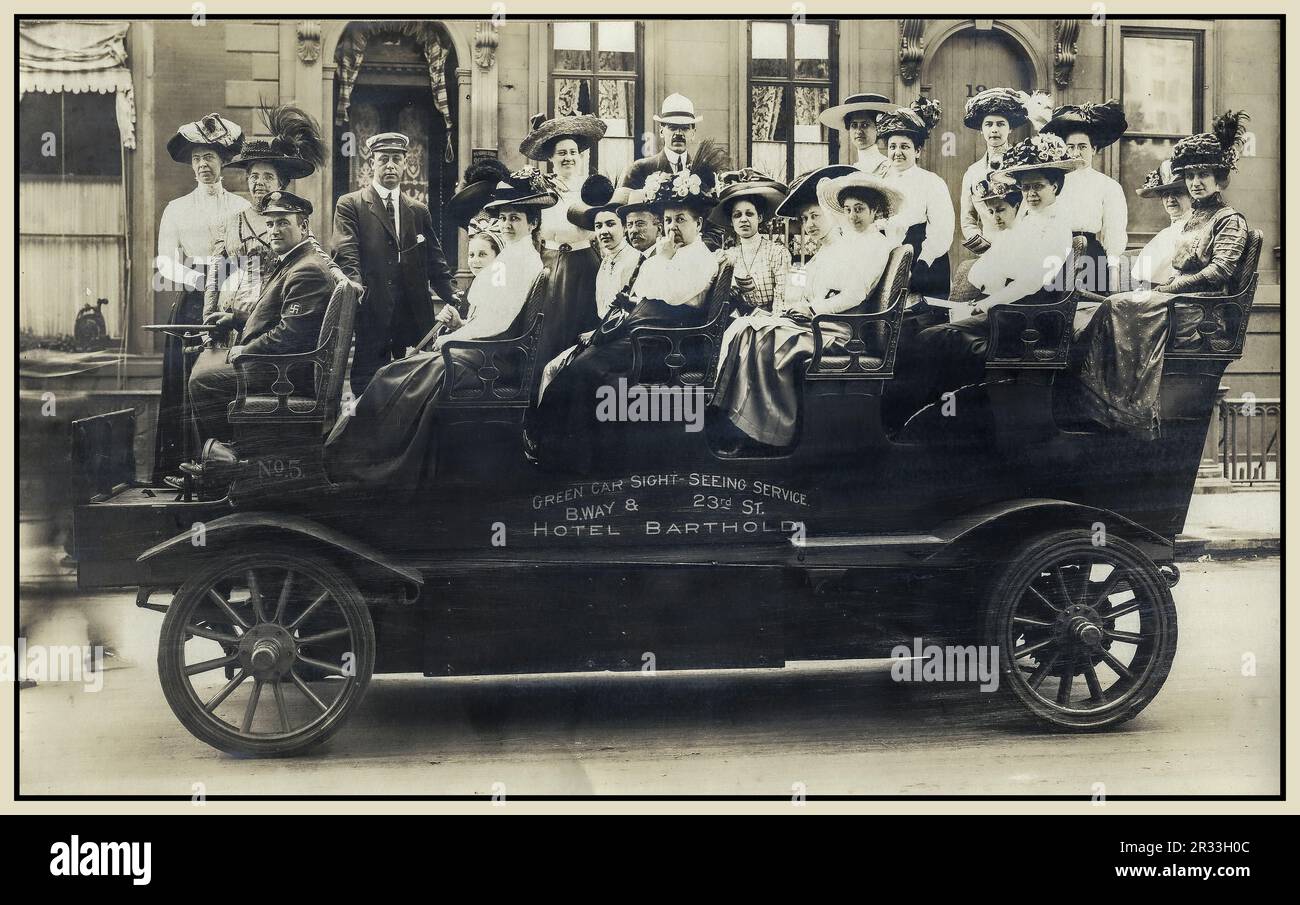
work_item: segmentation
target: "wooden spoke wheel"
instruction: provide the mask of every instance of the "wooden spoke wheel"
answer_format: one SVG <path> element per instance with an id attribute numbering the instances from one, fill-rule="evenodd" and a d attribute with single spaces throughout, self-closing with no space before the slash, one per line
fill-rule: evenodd
<path id="1" fill-rule="evenodd" d="M 226 752 L 256 756 L 282 756 L 300 753 L 333 735 L 363 696 L 374 668 L 375 634 L 369 611 L 359 590 L 347 575 L 316 554 L 292 552 L 251 553 L 205 564 L 176 592 L 162 624 L 157 667 L 165 696 L 180 722 L 200 740 Z"/>
<path id="2" fill-rule="evenodd" d="M 1172 665 L 1177 639 L 1176 611 L 1167 581 L 1152 561 L 1132 544 L 1111 535 L 1103 546 L 1094 546 L 1089 531 L 1067 530 L 1044 535 L 1028 543 L 992 584 L 985 611 L 984 641 L 997 649 L 1002 692 L 1012 694 L 1033 716 L 1059 727 L 1080 730 L 1103 729 L 1133 718 L 1157 695 Z"/>

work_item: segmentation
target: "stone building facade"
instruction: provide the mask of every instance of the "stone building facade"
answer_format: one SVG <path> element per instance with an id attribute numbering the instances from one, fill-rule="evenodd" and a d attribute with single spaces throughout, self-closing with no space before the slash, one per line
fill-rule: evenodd
<path id="1" fill-rule="evenodd" d="M 785 179 L 812 164 L 852 157 L 833 134 L 814 126 L 816 111 L 852 93 L 871 90 L 905 103 L 922 93 L 940 100 L 946 114 L 919 161 L 945 178 L 955 198 L 964 168 L 981 152 L 977 135 L 961 126 L 961 108 L 968 94 L 995 85 L 1049 90 L 1056 104 L 1120 98 L 1128 111 L 1131 132 L 1102 154 L 1101 168 L 1130 190 L 1130 244 L 1139 245 L 1164 223 L 1158 204 L 1137 199 L 1132 190 L 1182 133 L 1205 130 L 1218 111 L 1243 108 L 1252 114 L 1250 155 L 1233 179 L 1229 198 L 1266 237 L 1260 288 L 1245 357 L 1228 374 L 1234 395 L 1247 389 L 1262 397 L 1280 395 L 1280 24 L 1278 19 L 1148 20 L 1112 17 L 1105 19 L 899 19 L 783 20 L 686 18 L 598 22 L 507 19 L 371 20 L 143 20 L 130 22 L 124 43 L 134 90 L 135 148 L 121 152 L 119 225 L 122 273 L 110 328 L 126 332 L 127 350 L 148 356 L 154 340 L 139 327 L 161 317 L 170 300 L 150 287 L 157 225 L 165 203 L 192 188 L 192 174 L 169 159 L 163 146 L 178 124 L 214 110 L 256 132 L 258 103 L 296 102 L 320 119 L 333 154 L 324 169 L 296 187 L 316 205 L 315 230 L 327 236 L 334 199 L 362 178 L 351 149 L 371 131 L 400 127 L 416 132 L 420 151 L 412 182 L 438 205 L 475 155 L 497 154 L 511 167 L 524 163 L 518 149 L 532 113 L 598 112 L 611 126 L 592 167 L 616 176 L 624 160 L 656 150 L 652 118 L 666 94 L 690 96 L 703 120 L 699 133 L 724 145 L 737 165 L 753 164 Z M 65 304 L 33 290 L 24 311 Z M 449 225 L 443 239 L 463 261 L 463 243 Z M 232 174 L 226 187 L 244 188 Z"/>

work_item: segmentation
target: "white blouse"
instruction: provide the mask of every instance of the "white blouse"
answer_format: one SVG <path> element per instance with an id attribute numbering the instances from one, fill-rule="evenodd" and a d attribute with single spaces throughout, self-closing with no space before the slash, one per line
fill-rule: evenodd
<path id="1" fill-rule="evenodd" d="M 1127 231 L 1128 209 L 1123 189 L 1119 183 L 1097 170 L 1087 167 L 1068 173 L 1058 203 L 1063 203 L 1070 212 L 1071 231 L 1091 233 L 1096 235 L 1107 255 L 1112 257 L 1124 254 L 1128 240 Z"/>
<path id="2" fill-rule="evenodd" d="M 447 340 L 472 340 L 499 337 L 508 330 L 525 305 L 529 291 L 544 264 L 530 239 L 507 243 L 496 259 L 476 276 L 468 291 L 469 308 L 464 323 L 457 329 L 439 337 L 438 345 Z"/>
<path id="3" fill-rule="evenodd" d="M 168 203 L 165 208 L 159 226 L 156 266 L 162 278 L 177 287 L 184 286 L 194 290 L 204 290 L 204 275 L 191 267 L 193 262 L 209 263 L 214 244 L 224 233 L 226 224 L 237 214 L 252 207 L 248 200 L 226 190 L 220 182 L 210 185 L 197 185 L 193 191 Z"/>
<path id="4" fill-rule="evenodd" d="M 570 206 L 581 201 L 580 189 L 560 193 L 558 203 L 541 211 L 540 236 L 549 248 L 567 244 L 573 251 L 588 247 L 594 234 L 572 224 L 566 216 Z"/>
<path id="5" fill-rule="evenodd" d="M 1159 285 L 1170 279 L 1174 275 L 1173 261 L 1177 240 L 1182 231 L 1191 210 L 1154 235 L 1139 253 L 1131 257 L 1130 261 L 1132 285 L 1142 284 Z"/>
<path id="6" fill-rule="evenodd" d="M 920 223 L 926 224 L 926 235 L 920 250 L 920 260 L 928 265 L 949 251 L 953 241 L 955 229 L 955 216 L 952 200 L 945 181 L 935 173 L 915 165 L 903 171 L 891 168 L 884 178 L 897 181 L 904 198 L 901 210 L 886 222 L 891 227 L 903 232 L 908 228 Z"/>
<path id="7" fill-rule="evenodd" d="M 604 255 L 601 260 L 595 281 L 595 304 L 598 317 L 603 319 L 611 307 L 614 298 L 627 284 L 637 264 L 642 258 L 641 252 L 624 241 L 612 255 Z"/>
<path id="8" fill-rule="evenodd" d="M 823 246 L 809 262 L 803 273 L 803 302 L 809 305 L 815 314 L 835 314 L 851 309 L 864 301 L 883 275 L 891 250 L 899 244 L 895 239 L 887 237 L 880 229 L 874 228 L 863 234 L 847 230 L 829 244 Z"/>
<path id="9" fill-rule="evenodd" d="M 657 252 L 646 261 L 639 274 L 634 289 L 634 294 L 641 297 L 659 299 L 670 305 L 684 305 L 692 303 L 707 290 L 719 268 L 717 260 L 701 239 L 697 238 L 694 242 L 676 250 L 671 259 L 661 253 Z"/>
<path id="10" fill-rule="evenodd" d="M 1053 285 L 1070 250 L 1073 237 L 1069 221 L 1069 213 L 1058 201 L 1040 211 L 1025 206 L 1025 213 L 991 245 L 990 249 L 977 259 L 968 273 L 970 283 L 984 292 L 987 297 L 978 302 L 983 306 L 1013 302 Z"/>
<path id="11" fill-rule="evenodd" d="M 868 149 L 859 153 L 858 158 L 854 165 L 858 170 L 877 176 L 883 177 L 891 166 L 889 159 L 879 151 L 877 146 L 873 145 Z"/>

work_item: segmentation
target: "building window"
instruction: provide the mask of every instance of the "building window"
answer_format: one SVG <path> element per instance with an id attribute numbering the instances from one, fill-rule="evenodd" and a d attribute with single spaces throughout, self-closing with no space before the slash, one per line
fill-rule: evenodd
<path id="1" fill-rule="evenodd" d="M 643 133 L 641 88 L 643 55 L 640 23 L 629 21 L 601 21 L 597 22 L 555 22 L 550 25 L 550 115 L 596 114 L 607 123 L 604 139 L 588 155 L 588 172 L 605 174 L 616 183 L 623 172 L 639 155 L 637 137 Z"/>
<path id="2" fill-rule="evenodd" d="M 1204 31 L 1122 27 L 1120 36 L 1121 96 L 1129 126 L 1119 145 L 1119 180 L 1131 198 L 1149 172 L 1170 156 L 1173 146 L 1179 139 L 1203 130 Z M 1138 203 L 1130 206 L 1129 234 L 1149 234 L 1168 226 L 1168 219 L 1161 205 Z"/>
<path id="3" fill-rule="evenodd" d="M 112 93 L 59 93 L 27 92 L 19 104 L 19 171 L 21 175 L 60 178 L 67 176 L 121 178 L 121 142 L 116 116 L 116 96 Z"/>
<path id="4" fill-rule="evenodd" d="M 774 178 L 787 182 L 805 171 L 829 164 L 838 134 L 818 124 L 819 113 L 836 102 L 836 59 L 837 30 L 835 22 L 794 22 L 788 20 L 750 22 L 748 68 L 750 103 L 749 143 L 748 150 L 750 166 Z"/>

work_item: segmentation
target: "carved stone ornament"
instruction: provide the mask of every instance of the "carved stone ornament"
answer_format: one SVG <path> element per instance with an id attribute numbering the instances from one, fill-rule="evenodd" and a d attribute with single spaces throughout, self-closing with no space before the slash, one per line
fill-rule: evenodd
<path id="1" fill-rule="evenodd" d="M 495 23 L 479 23 L 476 28 L 473 53 L 475 64 L 483 70 L 490 70 L 494 64 L 496 50 L 499 44 L 499 35 Z"/>
<path id="2" fill-rule="evenodd" d="M 923 34 L 925 25 L 923 19 L 900 19 L 899 68 L 900 76 L 904 84 L 910 84 L 917 79 L 924 54 Z"/>
<path id="3" fill-rule="evenodd" d="M 1065 88 L 1070 85 L 1073 69 L 1077 56 L 1078 47 L 1077 42 L 1080 26 L 1080 21 L 1076 19 L 1061 19 L 1055 21 L 1054 70 L 1054 80 L 1057 87 Z"/>
<path id="4" fill-rule="evenodd" d="M 297 25 L 297 53 L 300 60 L 309 65 L 314 63 L 319 58 L 321 47 L 321 24 L 319 20 L 300 20 Z"/>

